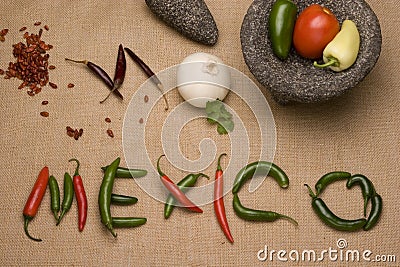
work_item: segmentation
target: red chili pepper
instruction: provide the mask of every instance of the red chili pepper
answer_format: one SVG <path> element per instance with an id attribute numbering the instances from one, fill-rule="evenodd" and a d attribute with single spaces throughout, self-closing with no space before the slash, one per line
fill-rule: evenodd
<path id="1" fill-rule="evenodd" d="M 161 170 L 159 164 L 160 159 L 165 155 L 161 155 L 158 159 L 157 164 L 157 169 L 160 176 L 162 182 L 169 192 L 173 195 L 175 199 L 179 202 L 185 207 L 192 211 L 200 213 L 204 212 L 190 200 L 169 177 L 164 174 Z"/>
<path id="2" fill-rule="evenodd" d="M 69 160 L 69 162 L 73 161 L 77 162 L 77 166 L 73 177 L 73 184 L 77 202 L 78 208 L 78 225 L 79 231 L 83 231 L 84 227 L 86 223 L 87 215 L 88 204 L 86 195 L 81 176 L 79 174 L 79 170 L 80 164 L 78 160 L 73 158 Z"/>
<path id="3" fill-rule="evenodd" d="M 226 156 L 225 152 L 219 156 L 217 168 L 215 176 L 214 193 L 214 210 L 217 218 L 222 230 L 229 241 L 232 243 L 234 242 L 232 235 L 231 235 L 228 223 L 226 216 L 225 208 L 223 198 L 223 173 L 222 169 L 220 165 L 220 160 L 222 156 Z"/>
<path id="4" fill-rule="evenodd" d="M 31 239 L 38 242 L 42 241 L 41 239 L 32 237 L 28 231 L 28 224 L 36 215 L 44 195 L 46 190 L 49 178 L 49 170 L 46 165 L 40 172 L 31 192 L 26 203 L 23 211 L 24 221 L 24 229 L 27 236 Z"/>

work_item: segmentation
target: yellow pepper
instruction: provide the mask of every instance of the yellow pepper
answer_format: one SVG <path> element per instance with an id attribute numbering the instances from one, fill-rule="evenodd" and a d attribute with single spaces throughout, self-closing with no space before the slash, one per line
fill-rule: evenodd
<path id="1" fill-rule="evenodd" d="M 359 51 L 360 41 L 360 36 L 357 28 L 354 22 L 350 20 L 346 20 L 342 23 L 342 27 L 340 31 L 334 38 L 325 48 L 323 52 L 323 60 L 325 64 L 319 64 L 316 62 L 314 62 L 314 66 L 322 68 L 328 67 L 334 71 L 338 72 L 346 69 L 353 65 L 356 60 Z"/>

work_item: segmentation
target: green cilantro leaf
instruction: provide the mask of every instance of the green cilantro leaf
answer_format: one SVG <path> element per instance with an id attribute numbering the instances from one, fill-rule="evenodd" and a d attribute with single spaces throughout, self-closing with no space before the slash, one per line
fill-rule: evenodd
<path id="1" fill-rule="evenodd" d="M 227 133 L 233 131 L 234 127 L 234 124 L 232 120 L 232 114 L 227 111 L 222 101 L 218 100 L 213 101 L 209 101 L 206 103 L 206 107 L 207 121 L 212 124 L 217 124 L 217 132 L 220 134 L 229 134 Z"/>

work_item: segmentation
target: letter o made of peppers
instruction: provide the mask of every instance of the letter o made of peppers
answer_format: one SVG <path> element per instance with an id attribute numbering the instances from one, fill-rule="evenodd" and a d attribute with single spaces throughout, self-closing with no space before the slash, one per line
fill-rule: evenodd
<path id="1" fill-rule="evenodd" d="M 377 223 L 381 215 L 383 203 L 380 195 L 376 193 L 375 189 L 372 183 L 368 178 L 361 174 L 352 175 L 347 172 L 341 172 L 337 171 L 335 172 L 331 172 L 324 175 L 318 180 L 315 186 L 316 192 L 315 194 L 307 184 L 304 185 L 308 188 L 312 201 L 312 206 L 314 211 L 323 222 L 330 227 L 340 231 L 357 231 L 362 229 L 367 231 L 373 228 Z M 330 184 L 340 180 L 347 180 L 346 187 L 349 189 L 356 185 L 360 186 L 364 200 L 364 218 L 352 220 L 343 219 L 335 215 L 328 207 L 322 199 L 317 196 Z M 371 201 L 371 209 L 367 218 L 366 214 L 366 209 L 369 201 Z"/>

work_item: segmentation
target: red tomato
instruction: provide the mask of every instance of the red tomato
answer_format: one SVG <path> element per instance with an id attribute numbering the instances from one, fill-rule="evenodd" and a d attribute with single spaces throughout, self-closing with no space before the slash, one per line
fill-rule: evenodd
<path id="1" fill-rule="evenodd" d="M 317 4 L 313 4 L 303 10 L 299 15 L 296 21 L 293 34 L 293 43 L 296 50 L 300 55 L 306 58 L 315 59 L 322 57 L 323 51 L 326 46 L 336 35 L 340 29 L 339 23 L 334 14 L 327 8 Z"/>

